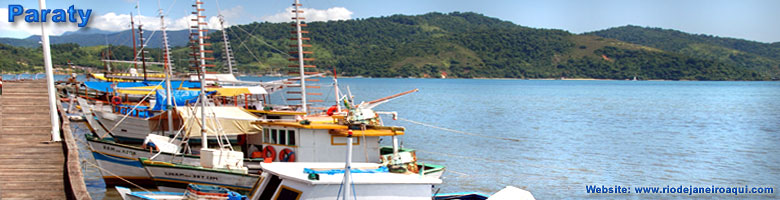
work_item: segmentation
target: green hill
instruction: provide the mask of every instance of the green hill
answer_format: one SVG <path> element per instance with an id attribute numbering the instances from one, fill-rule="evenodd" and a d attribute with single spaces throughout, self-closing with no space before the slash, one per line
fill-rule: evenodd
<path id="1" fill-rule="evenodd" d="M 611 38 L 631 43 L 652 47 L 693 57 L 716 61 L 729 65 L 754 70 L 754 71 L 776 77 L 780 75 L 778 68 L 780 65 L 780 42 L 772 43 L 764 43 L 740 39 L 726 38 L 707 35 L 685 33 L 680 31 L 668 29 L 639 27 L 640 26 L 624 26 L 588 33 L 586 34 L 609 38 Z"/>
<path id="2" fill-rule="evenodd" d="M 594 33 L 578 35 L 559 30 L 529 28 L 479 14 L 454 12 L 446 14 L 434 13 L 414 16 L 398 15 L 361 19 L 309 23 L 305 30 L 311 31 L 304 37 L 310 37 L 313 47 L 307 48 L 317 60 L 311 63 L 319 66 L 318 70 L 329 71 L 334 67 L 342 75 L 380 77 L 437 77 L 443 73 L 455 78 L 582 78 L 629 79 L 635 76 L 640 79 L 697 80 L 769 80 L 778 73 L 775 58 L 768 55 L 779 52 L 770 48 L 764 50 L 742 51 L 713 42 L 701 42 L 696 45 L 672 43 L 668 46 L 685 46 L 675 49 L 629 41 L 620 38 L 602 37 Z M 227 30 L 240 73 L 286 73 L 290 64 L 288 51 L 297 51 L 289 46 L 293 44 L 290 23 L 253 23 L 231 27 Z M 83 51 L 88 55 L 80 55 L 77 50 L 56 54 L 52 57 L 65 56 L 84 66 L 101 67 L 101 63 L 96 61 L 104 45 Z M 213 71 L 225 71 L 222 66 L 221 32 L 212 32 L 211 43 L 219 66 Z M 186 70 L 188 47 L 172 49 L 177 70 Z M 126 47 L 112 47 L 114 57 L 129 57 L 132 50 Z M 159 49 L 153 49 L 151 58 L 159 58 Z M 779 44 L 765 44 L 776 48 Z M 16 56 L 3 57 L 10 60 Z M 724 59 L 724 54 L 733 55 Z"/>

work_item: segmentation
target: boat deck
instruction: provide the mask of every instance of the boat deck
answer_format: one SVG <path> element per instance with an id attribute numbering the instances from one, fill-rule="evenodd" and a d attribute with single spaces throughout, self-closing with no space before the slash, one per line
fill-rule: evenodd
<path id="1" fill-rule="evenodd" d="M 4 82 L 0 99 L 0 199 L 6 200 L 13 199 L 70 199 L 74 197 L 74 193 L 71 189 L 71 178 L 80 179 L 82 185 L 83 181 L 80 171 L 76 175 L 68 174 L 70 162 L 66 163 L 68 150 L 68 142 L 74 143 L 72 137 L 63 138 L 63 142 L 51 142 L 51 123 L 47 96 L 46 79 L 11 82 Z M 89 195 L 80 194 L 76 199 L 88 199 Z M 69 130 L 65 133 L 70 134 L 69 124 L 62 124 L 67 126 Z"/>

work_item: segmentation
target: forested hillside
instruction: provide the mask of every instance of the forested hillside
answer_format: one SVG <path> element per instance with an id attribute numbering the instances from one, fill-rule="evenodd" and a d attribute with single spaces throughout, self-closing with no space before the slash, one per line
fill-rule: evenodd
<path id="1" fill-rule="evenodd" d="M 635 76 L 639 79 L 698 80 L 769 80 L 778 75 L 777 59 L 771 56 L 780 52 L 771 48 L 777 48 L 778 44 L 761 44 L 767 47 L 763 50 L 741 51 L 723 47 L 722 43 L 710 42 L 695 43 L 701 47 L 693 49 L 691 43 L 679 44 L 653 45 L 627 39 L 594 33 L 578 35 L 559 30 L 529 28 L 479 14 L 454 12 L 448 14 L 436 13 L 414 16 L 397 15 L 385 17 L 309 23 L 305 30 L 311 31 L 306 36 L 311 38 L 313 56 L 318 60 L 311 62 L 323 71 L 331 71 L 334 66 L 341 75 L 380 77 L 437 77 L 444 72 L 451 78 L 574 78 L 630 79 Z M 227 30 L 240 72 L 261 74 L 272 73 L 286 73 L 289 62 L 293 34 L 289 23 L 253 23 L 231 27 Z M 66 56 L 80 65 L 102 67 L 102 63 L 97 59 L 106 46 L 76 47 L 90 56 L 82 55 L 76 49 L 70 53 L 61 52 L 53 57 Z M 177 70 L 187 70 L 187 47 L 173 49 Z M 220 32 L 216 31 L 211 37 L 212 47 L 219 66 L 223 56 Z M 132 58 L 132 48 L 112 46 L 113 58 Z M 153 60 L 159 60 L 159 49 L 154 49 L 151 53 Z M 20 63 L 12 68 L 2 65 L 3 70 L 19 69 Z M 732 51 L 745 52 L 734 54 L 721 53 Z M 673 49 L 666 46 L 687 46 Z M 1 59 L 16 59 L 16 55 Z M 24 49 L 32 53 L 36 49 Z"/>
<path id="2" fill-rule="evenodd" d="M 754 70 L 760 73 L 769 74 L 774 77 L 778 76 L 780 61 L 780 42 L 769 44 L 739 39 L 716 37 L 717 36 L 691 34 L 669 29 L 638 27 L 640 26 L 624 26 L 588 33 L 589 34 L 607 38 L 611 38 L 631 43 L 652 47 L 693 57 L 717 61 L 726 64 L 748 69 Z"/>

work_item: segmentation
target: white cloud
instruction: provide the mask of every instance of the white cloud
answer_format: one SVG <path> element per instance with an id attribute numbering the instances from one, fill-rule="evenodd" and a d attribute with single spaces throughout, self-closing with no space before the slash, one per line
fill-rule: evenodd
<path id="1" fill-rule="evenodd" d="M 109 31 L 128 30 L 130 25 L 130 14 L 117 14 L 112 12 L 97 17 L 90 23 L 89 27 Z M 165 18 L 165 23 L 168 30 L 181 30 L 186 29 L 196 24 L 190 19 L 195 19 L 195 15 L 190 15 L 171 20 L 170 18 Z M 160 18 L 157 16 L 134 16 L 136 25 L 142 24 L 145 31 L 146 30 L 161 30 L 161 25 Z M 206 28 L 211 29 L 219 29 L 219 20 L 217 17 L 213 16 L 208 18 Z"/>
<path id="2" fill-rule="evenodd" d="M 346 20 L 350 19 L 353 12 L 343 7 L 334 7 L 323 10 L 309 8 L 301 8 L 304 12 L 301 17 L 305 17 L 306 21 L 319 21 L 342 20 Z M 290 22 L 292 17 L 296 14 L 292 12 L 294 8 L 290 7 L 286 9 L 285 8 L 285 12 L 279 13 L 272 15 L 261 17 L 262 20 L 270 22 Z"/>
<path id="3" fill-rule="evenodd" d="M 23 16 L 18 16 L 15 18 L 15 22 L 8 22 L 8 15 L 4 13 L 8 13 L 8 8 L 0 8 L 0 17 L 0 31 L 5 32 L 22 32 L 27 33 L 31 35 L 41 35 L 41 23 L 31 23 L 25 22 Z M 50 19 L 45 22 L 46 28 L 50 35 L 59 35 L 65 32 L 78 30 L 79 28 L 76 23 L 56 23 L 50 22 Z M 79 23 L 82 20 L 78 19 Z"/>
<path id="4" fill-rule="evenodd" d="M 101 15 L 93 15 L 88 22 L 87 27 L 108 31 L 115 31 L 128 30 L 130 27 L 130 14 L 119 14 L 112 12 Z M 25 23 L 23 17 L 17 17 L 16 22 L 12 23 L 8 22 L 8 15 L 0 14 L 0 30 L 4 33 L 14 33 L 14 35 L 23 35 L 19 32 L 29 35 L 41 35 L 40 23 Z M 187 29 L 192 25 L 196 25 L 190 20 L 195 18 L 195 15 L 190 15 L 175 19 L 166 18 L 165 23 L 168 30 L 180 30 Z M 46 23 L 50 35 L 60 35 L 66 32 L 76 31 L 80 28 L 74 23 Z M 144 30 L 160 30 L 160 20 L 159 16 L 139 16 L 135 15 L 136 25 L 143 24 Z M 243 11 L 243 6 L 238 6 L 221 11 L 226 20 L 226 27 L 228 27 L 231 19 L 239 19 Z M 212 29 L 220 29 L 218 17 L 212 16 L 207 19 L 208 24 L 205 28 Z M 8 8 L 0 8 L 0 13 L 8 13 Z M 0 37 L 8 36 L 8 34 L 2 34 Z"/>

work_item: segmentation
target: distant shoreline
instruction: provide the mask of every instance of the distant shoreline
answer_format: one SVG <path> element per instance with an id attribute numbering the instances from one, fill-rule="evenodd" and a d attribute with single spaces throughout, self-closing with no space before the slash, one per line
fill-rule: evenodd
<path id="1" fill-rule="evenodd" d="M 609 79 L 587 78 L 501 78 L 479 77 L 473 78 L 442 78 L 445 79 L 466 79 L 489 80 L 548 80 L 581 81 L 632 81 L 632 79 Z M 678 80 L 654 79 L 639 79 L 635 81 L 780 81 L 780 80 L 688 80 L 684 79 Z M 402 78 L 421 79 L 443 79 L 441 78 L 436 78 L 414 77 L 375 77 L 353 76 L 345 76 L 339 75 L 338 78 L 397 78 L 404 79 Z M 284 76 L 272 76 L 265 74 L 240 74 L 236 77 L 244 76 L 267 77 L 286 77 Z M 36 73 L 6 73 L 8 72 L 0 74 L 1 75 L 9 75 L 13 76 L 21 74 L 26 74 L 30 75 L 39 74 L 44 74 L 44 72 Z M 54 75 L 70 75 L 67 73 L 54 73 Z M 76 73 L 79 75 L 84 75 L 86 74 L 80 73 Z M 326 77 L 333 77 L 331 76 L 323 76 Z"/>

